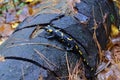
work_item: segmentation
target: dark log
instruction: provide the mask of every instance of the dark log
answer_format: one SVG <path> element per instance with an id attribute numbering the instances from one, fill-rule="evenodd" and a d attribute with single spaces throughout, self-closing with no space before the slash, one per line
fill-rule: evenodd
<path id="1" fill-rule="evenodd" d="M 98 25 L 98 27 L 96 31 L 97 37 L 102 49 L 105 49 L 108 42 L 108 38 L 110 34 L 111 24 L 119 25 L 118 24 L 118 19 L 113 2 L 109 0 L 81 0 L 81 3 L 76 3 L 75 7 L 78 11 L 78 13 L 73 16 L 69 16 L 58 14 L 40 14 L 36 16 L 30 17 L 26 19 L 21 23 L 20 24 L 14 33 L 5 43 L 0 46 L 0 51 L 2 56 L 13 56 L 31 59 L 38 62 L 43 66 L 45 67 L 44 69 L 36 66 L 36 65 L 29 63 L 20 61 L 12 60 L 6 60 L 5 62 L 1 62 L 0 65 L 0 80 L 23 80 L 24 77 L 24 80 L 37 80 L 40 75 L 42 75 L 44 79 L 45 80 L 57 80 L 55 74 L 51 74 L 52 71 L 56 73 L 57 76 L 62 77 L 61 80 L 65 80 L 68 79 L 64 76 L 68 76 L 68 73 L 66 61 L 66 52 L 64 51 L 64 45 L 59 42 L 55 39 L 51 40 L 45 38 L 46 33 L 45 31 L 41 31 L 41 32 L 37 37 L 33 39 L 29 39 L 29 37 L 37 25 L 44 26 L 49 25 L 53 25 L 64 30 L 67 33 L 74 37 L 86 50 L 82 50 L 84 54 L 88 54 L 88 58 L 90 65 L 94 67 L 96 70 L 97 63 L 99 60 L 98 49 L 96 44 L 94 40 L 93 39 L 93 35 L 94 19 L 95 19 Z M 80 59 L 79 54 L 75 54 L 70 52 L 68 52 L 68 59 L 73 68 L 74 67 L 76 62 Z M 89 68 L 85 66 L 86 70 L 85 71 L 85 76 L 91 80 L 95 80 L 95 76 L 94 75 L 95 71 L 90 71 L 90 69 Z M 35 50 L 37 50 L 47 58 L 47 64 L 45 58 L 41 57 L 37 54 Z M 56 45 L 57 47 L 61 47 L 63 50 L 59 49 L 54 46 L 54 47 L 51 45 Z M 104 27 L 104 23 L 106 25 L 107 33 Z M 111 18 L 111 14 L 114 18 L 112 21 Z M 46 70 L 45 68 L 51 69 L 49 70 L 51 71 Z M 103 17 L 105 16 L 106 15 L 105 21 Z M 45 43 L 47 44 L 42 44 Z"/>

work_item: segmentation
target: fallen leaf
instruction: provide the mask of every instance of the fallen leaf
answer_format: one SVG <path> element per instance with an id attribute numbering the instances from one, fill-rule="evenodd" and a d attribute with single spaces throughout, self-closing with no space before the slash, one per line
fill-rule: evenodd
<path id="1" fill-rule="evenodd" d="M 114 46 L 114 49 L 113 47 L 112 51 L 114 57 L 114 61 L 117 63 L 120 62 L 120 46 Z"/>
<path id="2" fill-rule="evenodd" d="M 113 0 L 116 4 L 116 5 L 120 10 L 120 0 Z"/>
<path id="3" fill-rule="evenodd" d="M 28 0 L 24 1 L 27 3 L 31 3 L 31 5 L 33 5 L 37 3 L 41 2 L 41 0 Z"/>
<path id="4" fill-rule="evenodd" d="M 13 23 L 12 22 L 11 27 L 14 29 L 20 24 L 16 22 L 17 23 Z"/>
<path id="5" fill-rule="evenodd" d="M 118 35 L 119 34 L 119 30 L 113 23 L 111 26 L 111 37 L 114 37 Z"/>
<path id="6" fill-rule="evenodd" d="M 29 9 L 29 14 L 32 15 L 33 14 L 33 10 L 30 6 L 28 9 Z"/>
<path id="7" fill-rule="evenodd" d="M 5 58 L 3 56 L 0 56 L 0 61 L 3 61 L 1 62 L 5 61 Z"/>
<path id="8" fill-rule="evenodd" d="M 14 29 L 12 29 L 10 24 L 3 24 L 1 28 L 0 34 L 5 37 L 6 35 L 6 37 L 12 34 L 13 30 Z"/>
<path id="9" fill-rule="evenodd" d="M 0 32 L 3 32 L 5 29 L 3 24 L 1 27 L 0 25 Z"/>
<path id="10" fill-rule="evenodd" d="M 3 3 L 4 0 L 0 0 L 0 3 Z"/>
<path id="11" fill-rule="evenodd" d="M 38 80 L 43 80 L 43 76 L 41 75 L 40 75 Z"/>
<path id="12" fill-rule="evenodd" d="M 120 65 L 118 64 L 112 64 L 108 69 L 102 72 L 97 75 L 97 80 L 120 80 L 120 70 L 119 69 Z"/>
<path id="13" fill-rule="evenodd" d="M 25 0 L 25 2 L 33 2 L 35 0 Z"/>

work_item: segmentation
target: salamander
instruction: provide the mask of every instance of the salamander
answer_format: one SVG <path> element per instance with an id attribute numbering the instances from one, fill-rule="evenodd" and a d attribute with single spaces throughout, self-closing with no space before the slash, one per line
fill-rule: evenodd
<path id="1" fill-rule="evenodd" d="M 95 69 L 92 67 L 90 66 L 92 65 L 89 65 L 89 62 L 87 58 L 88 55 L 83 53 L 80 49 L 81 48 L 80 45 L 79 46 L 76 40 L 72 38 L 73 37 L 69 35 L 64 33 L 62 30 L 53 26 L 48 25 L 47 27 L 44 27 L 44 30 L 50 34 L 47 38 L 50 39 L 54 38 L 61 42 L 66 46 L 66 50 L 69 51 L 73 52 L 78 54 L 79 53 L 85 65 L 89 66 L 90 68 L 91 71 Z"/>

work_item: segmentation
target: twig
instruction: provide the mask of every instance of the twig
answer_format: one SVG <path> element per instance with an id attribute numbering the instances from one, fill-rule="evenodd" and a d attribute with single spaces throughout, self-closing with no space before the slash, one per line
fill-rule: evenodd
<path id="1" fill-rule="evenodd" d="M 8 42 L 8 44 L 12 44 L 12 45 L 16 43 L 23 42 L 29 42 L 30 40 L 19 38 L 12 38 L 10 42 Z"/>
<path id="2" fill-rule="evenodd" d="M 80 64 L 82 63 L 82 59 L 81 59 L 77 62 L 76 63 L 76 64 L 72 72 L 72 80 L 76 79 L 75 80 L 81 79 L 79 80 L 87 80 L 84 73 L 83 68 L 84 67 Z"/>
<path id="3" fill-rule="evenodd" d="M 14 0 L 12 0 L 16 13 L 17 12 L 16 5 Z"/>
<path id="4" fill-rule="evenodd" d="M 67 51 L 66 53 L 66 57 L 67 67 L 69 75 L 69 79 L 67 80 L 71 80 L 71 75 L 72 77 L 69 64 L 67 55 Z"/>
<path id="5" fill-rule="evenodd" d="M 100 69 L 101 70 L 96 71 L 95 75 L 97 75 L 98 74 L 106 68 L 108 67 L 108 66 L 111 62 L 112 61 L 108 61 L 106 65 Z"/>
<path id="6" fill-rule="evenodd" d="M 95 18 L 94 12 L 95 14 L 94 9 L 94 5 L 93 7 L 92 10 L 93 8 L 93 13 L 94 25 L 94 29 L 93 38 L 98 48 L 100 59 L 101 62 L 102 58 L 102 54 L 101 47 L 97 39 L 96 34 L 96 30 L 98 26 L 96 21 Z"/>
<path id="7" fill-rule="evenodd" d="M 106 12 L 105 15 L 103 17 L 103 24 L 106 34 L 107 36 L 108 34 L 106 22 L 106 18 L 108 17 L 108 14 Z"/>
<path id="8" fill-rule="evenodd" d="M 25 80 L 24 75 L 24 71 L 23 66 L 21 66 L 22 76 L 22 80 Z"/>
<path id="9" fill-rule="evenodd" d="M 100 8 L 100 11 L 103 19 L 104 14 L 103 16 L 103 11 L 100 3 L 98 3 L 98 4 Z"/>
<path id="10" fill-rule="evenodd" d="M 106 32 L 106 36 L 108 34 L 107 31 L 107 26 L 105 22 L 106 22 L 106 19 L 108 15 L 106 12 L 104 16 L 104 14 L 100 3 L 97 4 L 100 6 L 100 10 L 103 20 L 103 25 Z"/>
<path id="11" fill-rule="evenodd" d="M 35 38 L 37 36 L 39 36 L 37 35 L 41 32 L 39 31 L 44 27 L 42 26 L 37 25 L 36 27 L 32 32 L 29 37 L 31 39 Z"/>
<path id="12" fill-rule="evenodd" d="M 39 50 L 34 49 L 35 52 L 45 61 L 48 65 L 49 67 L 50 65 L 57 66 L 54 64 L 43 55 L 43 54 L 38 51 Z"/>
<path id="13" fill-rule="evenodd" d="M 52 45 L 48 43 L 21 43 L 19 44 L 14 44 L 10 46 L 7 46 L 7 48 L 17 47 L 17 46 L 30 45 L 43 45 L 48 47 L 52 47 L 58 49 L 62 51 L 66 51 L 65 50 L 61 48 L 54 45 Z"/>

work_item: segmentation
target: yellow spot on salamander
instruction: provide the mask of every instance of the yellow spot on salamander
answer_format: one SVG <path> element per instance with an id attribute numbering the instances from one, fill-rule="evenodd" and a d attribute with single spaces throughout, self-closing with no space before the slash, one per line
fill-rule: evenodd
<path id="1" fill-rule="evenodd" d="M 67 40 L 72 41 L 70 40 L 74 40 L 71 38 L 67 38 Z"/>
<path id="2" fill-rule="evenodd" d="M 78 49 L 78 47 L 79 46 L 75 45 L 76 49 Z"/>
<path id="3" fill-rule="evenodd" d="M 84 62 L 87 60 L 83 59 Z"/>
<path id="4" fill-rule="evenodd" d="M 67 45 L 70 46 L 69 42 Z"/>
<path id="5" fill-rule="evenodd" d="M 64 40 L 60 40 L 63 42 L 64 42 Z"/>
<path id="6" fill-rule="evenodd" d="M 94 68 L 91 68 L 91 72 L 93 69 Z"/>
<path id="7" fill-rule="evenodd" d="M 88 66 L 88 63 L 87 64 Z"/>
<path id="8" fill-rule="evenodd" d="M 48 29 L 47 32 L 53 32 L 53 30 L 52 29 Z"/>
<path id="9" fill-rule="evenodd" d="M 82 56 L 82 53 L 79 49 L 79 52 Z"/>

